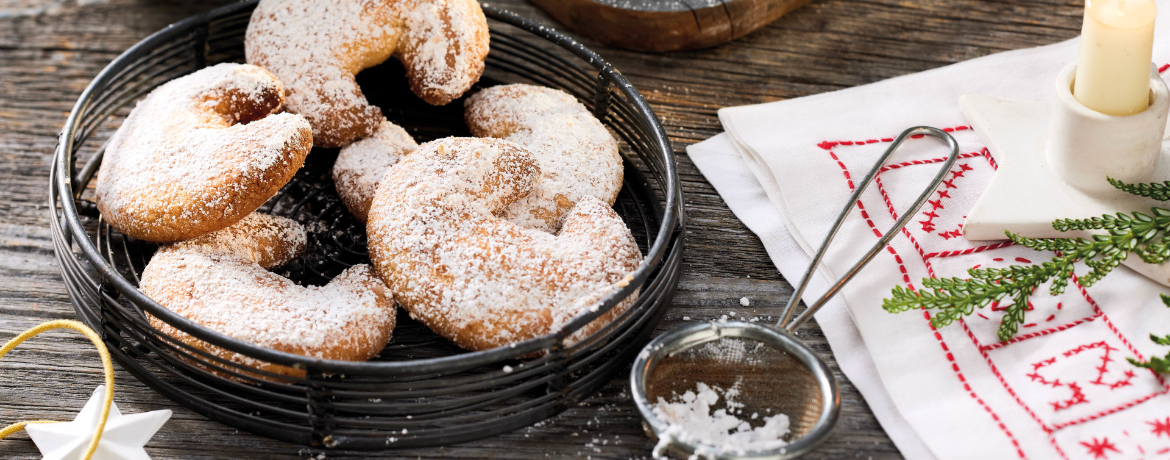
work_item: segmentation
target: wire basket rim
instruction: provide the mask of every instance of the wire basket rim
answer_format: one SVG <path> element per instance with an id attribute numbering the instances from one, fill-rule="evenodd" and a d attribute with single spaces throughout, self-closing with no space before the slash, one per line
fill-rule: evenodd
<path id="1" fill-rule="evenodd" d="M 83 257 L 97 270 L 104 288 L 112 288 L 148 313 L 199 339 L 228 350 L 266 361 L 300 369 L 367 375 L 416 374 L 474 367 L 491 362 L 558 347 L 564 338 L 606 312 L 637 289 L 646 285 L 650 274 L 660 267 L 672 249 L 680 251 L 685 218 L 682 208 L 681 190 L 671 143 L 656 115 L 642 96 L 616 68 L 574 39 L 505 9 L 488 6 L 482 7 L 487 16 L 526 31 L 556 44 L 585 61 L 614 88 L 627 96 L 652 135 L 652 148 L 663 161 L 665 181 L 665 204 L 656 237 L 629 284 L 606 295 L 601 308 L 579 314 L 552 333 L 507 346 L 440 357 L 391 362 L 361 362 L 330 360 L 277 351 L 252 344 L 205 327 L 173 312 L 149 298 L 106 261 L 90 239 L 73 237 L 88 234 L 81 223 L 72 173 L 75 157 L 73 139 L 94 98 L 131 63 L 169 41 L 216 19 L 255 7 L 259 0 L 252 0 L 214 9 L 182 20 L 152 34 L 125 51 L 104 68 L 81 93 L 60 134 L 51 173 L 50 212 L 54 221 L 64 224 L 61 229 L 81 250 L 68 255 L 75 258 Z M 61 216 L 56 210 L 59 204 Z"/>

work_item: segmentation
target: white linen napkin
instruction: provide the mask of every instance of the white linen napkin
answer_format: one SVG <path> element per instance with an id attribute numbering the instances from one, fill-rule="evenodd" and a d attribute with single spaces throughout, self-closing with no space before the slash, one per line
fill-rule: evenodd
<path id="1" fill-rule="evenodd" d="M 862 392 L 885 429 L 907 458 L 1148 458 L 1170 456 L 1170 388 L 1163 377 L 1125 362 L 1126 356 L 1140 359 L 1167 353 L 1148 339 L 1149 333 L 1170 334 L 1170 311 L 1156 298 L 1161 287 L 1123 268 L 1090 289 L 1074 287 L 1056 298 L 1039 291 L 1016 340 L 1001 344 L 995 336 L 1002 312 L 989 310 L 935 331 L 922 311 L 889 314 L 880 307 L 894 285 L 920 286 L 923 276 L 964 277 L 971 266 L 998 267 L 1047 260 L 1051 255 L 997 242 L 966 241 L 959 233 L 961 223 L 994 172 L 994 152 L 987 152 L 958 111 L 958 96 L 968 93 L 1048 101 L 1059 69 L 1076 59 L 1078 43 L 1074 40 L 1044 47 L 1008 52 L 851 89 L 786 101 L 720 110 L 720 118 L 727 133 L 688 148 L 690 157 L 736 213 L 761 239 L 784 277 L 798 281 L 813 253 L 859 179 L 900 131 L 919 124 L 951 129 L 964 154 L 944 184 L 899 237 L 817 317 L 844 372 Z M 864 253 L 928 182 L 946 153 L 945 145 L 931 139 L 908 141 L 862 198 L 820 267 L 804 300 L 812 300 Z M 1154 62 L 1170 63 L 1170 47 L 1155 43 Z M 1162 13 L 1155 37 L 1166 37 L 1170 19 Z"/>

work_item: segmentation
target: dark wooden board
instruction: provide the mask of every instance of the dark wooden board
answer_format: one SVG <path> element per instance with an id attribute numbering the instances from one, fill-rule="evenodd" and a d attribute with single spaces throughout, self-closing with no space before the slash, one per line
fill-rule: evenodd
<path id="1" fill-rule="evenodd" d="M 662 55 L 619 50 L 584 40 L 625 74 L 654 107 L 676 147 L 688 214 L 687 247 L 679 293 L 659 331 L 687 322 L 717 318 L 731 310 L 750 317 L 772 315 L 790 294 L 790 287 L 777 274 L 758 239 L 739 222 L 685 155 L 685 147 L 720 132 L 717 108 L 811 95 L 916 72 L 1004 50 L 1052 43 L 1078 35 L 1084 3 L 1059 0 L 938 0 L 918 3 L 899 0 L 816 0 L 752 34 L 717 48 Z M 0 341 L 48 319 L 75 317 L 55 263 L 47 222 L 47 173 L 56 136 L 75 100 L 90 80 L 121 51 L 166 24 L 228 2 L 184 0 L 18 0 L 0 3 Z M 485 440 L 442 448 L 378 453 L 330 452 L 272 441 L 215 423 L 160 396 L 119 369 L 116 400 L 126 413 L 168 408 L 176 413 L 147 447 L 154 459 L 247 458 L 251 459 L 324 458 L 647 458 L 652 448 L 629 397 L 627 376 L 619 376 L 583 404 L 539 425 Z M 37 418 L 63 420 L 73 417 L 102 378 L 96 354 L 83 337 L 55 331 L 23 345 L 0 361 L 0 423 Z M 843 410 L 839 425 L 827 441 L 806 459 L 900 458 L 855 388 L 840 374 L 818 327 L 809 323 L 800 333 L 828 362 L 842 384 Z M 35 459 L 41 456 L 22 433 L 0 443 L 0 458 Z M 503 6 L 556 28 L 561 26 L 537 8 L 521 0 L 493 0 L 492 5 Z M 753 299 L 750 309 L 737 305 L 743 295 Z"/>
<path id="2" fill-rule="evenodd" d="M 662 52 L 705 48 L 728 42 L 750 33 L 805 4 L 811 0 L 532 0 L 561 23 L 583 35 L 609 45 L 633 50 Z"/>

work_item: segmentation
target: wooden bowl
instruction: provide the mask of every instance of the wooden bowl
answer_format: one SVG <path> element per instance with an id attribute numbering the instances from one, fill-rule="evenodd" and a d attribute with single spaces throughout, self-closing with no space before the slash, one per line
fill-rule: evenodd
<path id="1" fill-rule="evenodd" d="M 635 50 L 661 52 L 705 48 L 725 43 L 750 33 L 811 0 L 531 0 L 537 5 L 574 31 L 611 46 Z"/>

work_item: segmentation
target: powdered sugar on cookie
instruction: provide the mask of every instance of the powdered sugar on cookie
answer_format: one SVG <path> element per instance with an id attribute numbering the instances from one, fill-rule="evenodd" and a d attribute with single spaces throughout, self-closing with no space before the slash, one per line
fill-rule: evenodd
<path id="1" fill-rule="evenodd" d="M 459 97 L 477 82 L 483 70 L 489 42 L 485 18 L 477 2 L 464 0 L 426 1 L 416 1 L 414 5 L 403 10 L 402 16 L 408 33 L 408 38 L 402 49 L 402 60 L 406 67 L 413 91 L 426 101 L 437 105 L 445 104 Z"/>
<path id="2" fill-rule="evenodd" d="M 348 269 L 324 287 L 303 287 L 265 269 L 294 259 L 305 246 L 305 232 L 298 224 L 288 219 L 260 214 L 253 214 L 235 226 L 197 239 L 161 248 L 144 270 L 141 285 L 142 291 L 168 309 L 208 328 L 243 341 L 275 350 L 327 359 L 366 360 L 378 353 L 390 339 L 395 323 L 395 307 L 390 295 L 369 265 L 358 265 Z M 167 334 L 232 361 L 287 375 L 303 375 L 303 371 L 261 362 L 202 342 L 152 316 L 152 325 Z"/>
<path id="3" fill-rule="evenodd" d="M 612 205 L 622 186 L 623 167 L 617 144 L 603 124 L 572 96 L 562 91 L 550 88 L 523 84 L 490 87 L 467 99 L 465 118 L 472 133 L 477 136 L 501 138 L 520 145 L 533 154 L 542 174 L 533 192 L 509 206 L 504 215 L 509 221 L 527 227 L 553 232 L 559 229 L 566 213 L 584 196 L 594 196 Z"/>
<path id="4" fill-rule="evenodd" d="M 309 125 L 301 116 L 279 113 L 284 95 L 279 81 L 261 67 L 228 63 L 210 67 L 161 85 L 140 102 L 108 143 L 97 181 L 96 199 L 103 216 L 121 231 L 136 238 L 159 243 L 182 240 L 227 227 L 259 207 L 296 173 L 312 145 Z"/>
<path id="5" fill-rule="evenodd" d="M 395 54 L 404 63 L 413 92 L 431 104 L 442 105 L 458 97 L 480 78 L 488 48 L 488 36 L 486 20 L 476 0 L 350 0 L 325 2 L 309 0 L 262 0 L 254 12 L 247 30 L 245 49 L 248 62 L 267 68 L 280 78 L 288 88 L 288 109 L 309 119 L 318 146 L 339 147 L 371 134 L 382 120 L 381 111 L 367 102 L 354 77 L 360 70 L 379 64 Z"/>
<path id="6" fill-rule="evenodd" d="M 368 137 L 342 148 L 332 170 L 332 176 L 339 196 L 350 211 L 360 222 L 365 223 L 370 205 L 378 183 L 387 170 L 401 159 L 405 155 L 415 150 L 419 146 L 402 128 L 384 119 L 378 130 Z"/>
<path id="7" fill-rule="evenodd" d="M 594 306 L 640 264 L 641 255 L 626 225 L 606 203 L 587 195 L 569 213 L 559 235 L 521 227 L 496 217 L 501 210 L 530 192 L 540 173 L 531 154 L 510 143 L 496 139 L 450 138 L 425 144 L 391 168 L 377 189 L 368 224 L 370 253 L 375 266 L 402 306 L 433 330 L 467 349 L 478 350 L 504 345 L 550 333 L 572 317 Z M 585 329 L 600 328 L 633 301 L 635 294 Z"/>
<path id="8" fill-rule="evenodd" d="M 302 226 L 290 219 L 253 212 L 230 227 L 189 240 L 165 247 L 168 250 L 188 249 L 207 254 L 218 254 L 242 259 L 268 269 L 288 263 L 300 255 L 306 247 L 307 236 Z"/>

